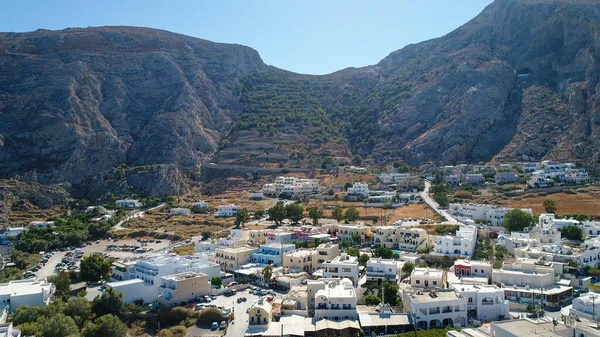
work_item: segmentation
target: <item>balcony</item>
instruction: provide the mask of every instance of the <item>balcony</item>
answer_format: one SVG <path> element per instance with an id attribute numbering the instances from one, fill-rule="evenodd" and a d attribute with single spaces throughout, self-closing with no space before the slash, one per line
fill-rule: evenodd
<path id="1" fill-rule="evenodd" d="M 442 309 L 442 313 L 451 313 L 453 312 L 453 308 L 451 307 L 443 307 Z"/>

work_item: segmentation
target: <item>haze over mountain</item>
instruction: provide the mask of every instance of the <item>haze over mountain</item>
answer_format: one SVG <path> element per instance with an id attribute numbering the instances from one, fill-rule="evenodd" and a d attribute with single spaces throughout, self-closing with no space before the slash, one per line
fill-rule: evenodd
<path id="1" fill-rule="evenodd" d="M 393 53 L 374 66 L 344 70 L 325 76 L 299 75 L 265 65 L 256 51 L 244 46 L 217 43 L 158 30 L 129 27 L 107 27 L 0 34 L 0 178 L 16 177 L 43 183 L 69 183 L 75 196 L 97 196 L 109 191 L 118 193 L 130 191 L 152 196 L 173 194 L 207 162 L 237 165 L 307 167 L 319 163 L 323 155 L 359 155 L 380 162 L 402 159 L 413 166 L 430 161 L 442 164 L 496 160 L 528 160 L 548 158 L 580 161 L 592 166 L 598 162 L 600 111 L 597 100 L 600 2 L 594 1 L 547 0 L 497 0 L 471 21 L 444 37 L 405 47 Z"/>

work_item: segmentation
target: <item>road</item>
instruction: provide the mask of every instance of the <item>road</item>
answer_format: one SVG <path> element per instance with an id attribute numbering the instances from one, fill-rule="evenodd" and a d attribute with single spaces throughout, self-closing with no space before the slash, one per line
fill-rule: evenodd
<path id="1" fill-rule="evenodd" d="M 134 212 L 133 214 L 128 216 L 124 219 L 117 223 L 113 228 L 115 230 L 124 230 L 128 228 L 126 228 L 122 226 L 123 224 L 131 219 L 141 217 L 143 217 L 146 211 L 152 211 L 160 209 L 166 206 L 166 203 L 163 203 L 157 206 L 146 210 L 142 210 Z"/>
<path id="2" fill-rule="evenodd" d="M 451 215 L 445 210 L 440 208 L 439 204 L 429 196 L 429 190 L 431 186 L 431 182 L 425 181 L 425 190 L 419 193 L 423 201 L 424 201 L 436 212 L 441 216 L 446 218 L 445 223 L 458 224 L 459 222 Z"/>

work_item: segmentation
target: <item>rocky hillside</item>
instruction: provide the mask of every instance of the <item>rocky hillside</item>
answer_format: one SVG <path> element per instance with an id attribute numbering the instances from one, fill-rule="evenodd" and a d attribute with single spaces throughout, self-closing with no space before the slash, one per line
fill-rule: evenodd
<path id="1" fill-rule="evenodd" d="M 241 108 L 238 97 L 239 79 L 267 68 L 256 51 L 243 46 L 220 44 L 157 30 L 120 27 L 56 30 L 21 34 L 0 34 L 0 178 L 14 177 L 47 183 L 70 182 L 76 195 L 89 194 L 88 187 L 123 184 L 120 177 L 110 173 L 122 163 L 130 167 L 153 165 L 171 165 L 176 169 L 191 170 L 215 152 L 221 136 Z M 154 169 L 141 186 L 161 186 L 148 189 L 157 195 L 174 194 L 178 186 L 162 183 L 172 180 L 170 168 Z"/>
<path id="2" fill-rule="evenodd" d="M 256 51 L 242 46 L 219 44 L 171 33 L 143 28 L 113 27 L 44 31 L 22 34 L 0 34 L 0 178 L 18 178 L 46 183 L 69 182 L 75 195 L 97 195 L 105 191 L 133 191 L 154 196 L 172 194 L 186 186 L 181 182 L 196 173 L 206 161 L 222 164 L 275 167 L 319 165 L 323 157 L 358 154 L 379 162 L 402 159 L 413 165 L 431 161 L 442 163 L 545 159 L 575 160 L 592 166 L 600 161 L 600 111 L 598 97 L 600 30 L 600 5 L 599 1 L 549 0 L 497 0 L 471 21 L 443 37 L 406 47 L 393 53 L 374 66 L 344 70 L 325 76 L 299 75 L 264 65 Z"/>

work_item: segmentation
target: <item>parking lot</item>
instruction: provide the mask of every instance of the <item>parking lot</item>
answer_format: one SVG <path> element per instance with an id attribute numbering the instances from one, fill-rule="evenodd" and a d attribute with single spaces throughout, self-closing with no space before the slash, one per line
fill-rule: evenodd
<path id="1" fill-rule="evenodd" d="M 238 291 L 237 295 L 228 297 L 223 295 L 217 297 L 217 299 L 209 303 L 218 306 L 233 308 L 233 311 L 235 318 L 232 325 L 231 322 L 225 331 L 221 330 L 213 330 L 200 328 L 196 326 L 193 326 L 188 329 L 187 337 L 196 337 L 201 336 L 205 337 L 210 336 L 218 336 L 235 337 L 244 336 L 248 326 L 248 320 L 249 316 L 247 310 L 259 300 L 260 296 L 250 294 L 249 289 L 247 289 Z M 245 302 L 237 303 L 237 299 L 244 296 L 247 300 Z"/>
<path id="2" fill-rule="evenodd" d="M 41 279 L 57 274 L 56 266 L 60 264 L 65 256 L 70 252 L 82 251 L 79 256 L 86 256 L 95 253 L 102 253 L 118 259 L 138 259 L 152 254 L 165 249 L 172 243 L 168 240 L 162 240 L 145 243 L 143 248 L 149 249 L 143 253 L 137 253 L 133 250 L 129 251 L 121 250 L 108 250 L 107 245 L 125 246 L 142 248 L 142 244 L 135 240 L 131 239 L 114 241 L 110 240 L 100 240 L 81 247 L 70 247 L 73 249 L 64 249 L 64 251 L 54 251 L 52 256 L 48 258 L 48 261 L 44 264 L 41 267 L 34 275 Z M 79 266 L 79 258 L 73 257 L 74 262 L 73 266 Z M 68 271 L 68 265 L 64 265 L 65 269 Z"/>

